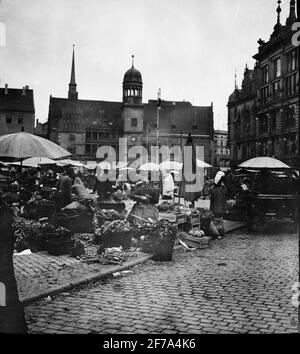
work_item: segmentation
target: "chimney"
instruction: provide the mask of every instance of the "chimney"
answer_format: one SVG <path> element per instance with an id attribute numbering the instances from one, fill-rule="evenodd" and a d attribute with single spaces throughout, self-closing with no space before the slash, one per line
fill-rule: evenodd
<path id="1" fill-rule="evenodd" d="M 25 87 L 23 87 L 22 90 L 22 95 L 25 95 Z"/>
<path id="2" fill-rule="evenodd" d="M 25 87 L 26 90 L 29 90 L 29 86 L 27 84 Z"/>
<path id="3" fill-rule="evenodd" d="M 36 127 L 37 127 L 39 123 L 39 119 L 36 119 Z"/>
<path id="4" fill-rule="evenodd" d="M 8 84 L 5 84 L 5 94 L 8 94 Z"/>

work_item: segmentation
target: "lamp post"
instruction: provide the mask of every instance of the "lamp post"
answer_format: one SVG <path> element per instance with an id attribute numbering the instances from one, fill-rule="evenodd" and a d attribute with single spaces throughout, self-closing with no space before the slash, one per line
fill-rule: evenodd
<path id="1" fill-rule="evenodd" d="M 157 164 L 159 164 L 159 120 L 160 116 L 161 102 L 161 90 L 159 87 L 158 93 L 158 97 L 157 112 L 156 133 L 156 138 L 157 156 Z"/>

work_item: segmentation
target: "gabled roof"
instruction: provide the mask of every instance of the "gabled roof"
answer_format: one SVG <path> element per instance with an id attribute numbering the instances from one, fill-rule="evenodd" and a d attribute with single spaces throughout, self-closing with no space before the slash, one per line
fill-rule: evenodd
<path id="1" fill-rule="evenodd" d="M 26 94 L 22 95 L 23 90 L 21 89 L 8 88 L 7 91 L 7 95 L 5 92 L 5 88 L 0 88 L 0 110 L 3 111 L 12 111 L 31 112 L 35 112 L 34 105 L 33 90 L 29 89 L 25 89 L 25 93 Z"/>

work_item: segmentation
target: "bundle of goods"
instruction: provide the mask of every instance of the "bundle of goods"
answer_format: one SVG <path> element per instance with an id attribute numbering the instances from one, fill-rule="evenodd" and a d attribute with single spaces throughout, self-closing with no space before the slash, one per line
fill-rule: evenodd
<path id="1" fill-rule="evenodd" d="M 116 247 L 121 246 L 125 249 L 130 248 L 132 239 L 132 231 L 130 223 L 124 220 L 116 220 L 112 221 L 105 221 L 101 227 L 95 229 L 94 242 L 95 243 L 100 245 L 99 250 L 103 250 L 108 247 Z"/>
<path id="2" fill-rule="evenodd" d="M 57 213 L 52 216 L 51 221 L 54 225 L 58 226 L 62 226 L 70 230 L 74 233 L 92 233 L 94 229 L 93 224 L 93 212 L 85 206 L 78 202 L 73 202 L 62 209 L 61 213 Z"/>
<path id="3" fill-rule="evenodd" d="M 173 212 L 174 210 L 174 205 L 172 203 L 165 201 L 162 202 L 162 203 L 157 206 L 158 210 L 161 212 L 171 212 L 169 211 Z"/>
<path id="4" fill-rule="evenodd" d="M 115 247 L 110 248 L 105 249 L 105 251 L 100 254 L 99 258 L 101 263 L 104 264 L 111 264 L 120 265 L 125 261 L 128 259 L 127 254 L 121 250 L 122 249 Z"/>
<path id="5" fill-rule="evenodd" d="M 177 225 L 166 220 L 160 220 L 154 224 L 150 225 L 146 225 L 144 228 L 145 235 L 141 237 L 142 243 L 142 248 L 143 252 L 149 253 L 153 253 L 153 259 L 160 261 L 167 261 L 172 260 L 172 254 L 175 241 L 177 233 Z"/>

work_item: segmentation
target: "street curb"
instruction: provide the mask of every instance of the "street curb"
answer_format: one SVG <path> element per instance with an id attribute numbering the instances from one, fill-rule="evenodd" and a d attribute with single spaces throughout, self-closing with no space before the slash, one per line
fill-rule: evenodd
<path id="1" fill-rule="evenodd" d="M 92 281 L 96 281 L 110 276 L 114 273 L 122 271 L 133 267 L 137 265 L 146 262 L 154 256 L 150 254 L 123 265 L 114 267 L 108 270 L 103 271 L 98 273 L 94 273 L 90 275 L 86 275 L 86 276 L 76 281 L 71 282 L 67 285 L 55 286 L 46 291 L 43 292 L 37 295 L 35 295 L 22 299 L 21 302 L 23 306 L 27 306 L 35 302 L 45 298 L 51 295 L 52 296 L 56 295 L 62 292 L 70 290 L 74 288 L 85 284 Z"/>
<path id="2" fill-rule="evenodd" d="M 123 265 L 114 267 L 108 270 L 103 271 L 98 273 L 93 272 L 93 274 L 87 275 L 84 277 L 66 285 L 60 285 L 51 287 L 50 289 L 39 294 L 24 298 L 21 302 L 23 306 L 27 306 L 35 302 L 43 299 L 49 296 L 59 295 L 59 293 L 71 290 L 76 287 L 83 285 L 90 282 L 99 280 L 110 276 L 114 273 L 122 271 L 140 264 L 144 263 L 152 258 L 154 255 L 150 254 Z M 245 227 L 247 225 L 241 225 L 236 227 L 225 232 L 225 234 L 232 232 Z M 174 247 L 174 251 L 182 248 L 182 246 L 178 245 Z"/>

